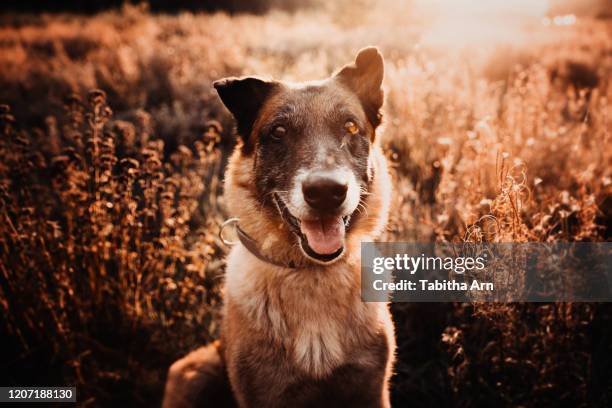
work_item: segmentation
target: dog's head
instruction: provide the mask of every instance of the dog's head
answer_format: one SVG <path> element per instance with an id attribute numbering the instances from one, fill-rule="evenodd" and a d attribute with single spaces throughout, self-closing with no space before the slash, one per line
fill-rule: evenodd
<path id="1" fill-rule="evenodd" d="M 345 237 L 364 208 L 373 174 L 370 158 L 371 148 L 375 138 L 375 131 L 381 120 L 383 65 L 383 58 L 376 48 L 366 48 L 359 52 L 354 63 L 344 67 L 329 79 L 321 81 L 293 84 L 250 77 L 223 79 L 213 83 L 223 102 L 236 118 L 238 133 L 242 139 L 241 154 L 253 160 L 254 190 L 258 201 L 266 211 L 267 216 L 275 217 L 287 224 L 299 241 L 301 249 L 307 257 L 320 263 L 329 263 L 339 258 L 344 251 Z"/>

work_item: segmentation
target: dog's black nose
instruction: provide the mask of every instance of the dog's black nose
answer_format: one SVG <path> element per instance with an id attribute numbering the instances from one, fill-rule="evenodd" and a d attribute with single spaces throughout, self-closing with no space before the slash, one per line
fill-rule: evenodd
<path id="1" fill-rule="evenodd" d="M 305 201 L 315 210 L 324 211 L 334 210 L 341 206 L 345 199 L 348 188 L 348 184 L 337 179 L 324 174 L 315 174 L 309 175 L 302 184 L 302 190 Z"/>

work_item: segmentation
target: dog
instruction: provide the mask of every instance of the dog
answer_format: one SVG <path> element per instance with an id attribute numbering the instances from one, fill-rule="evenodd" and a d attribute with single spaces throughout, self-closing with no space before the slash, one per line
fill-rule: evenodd
<path id="1" fill-rule="evenodd" d="M 163 408 L 194 406 L 284 407 L 390 407 L 389 384 L 395 352 L 394 328 L 387 304 L 362 302 L 360 292 L 360 242 L 375 240 L 385 227 L 390 206 L 391 184 L 385 158 L 375 135 L 382 119 L 384 62 L 377 48 L 371 47 L 360 50 L 354 61 L 325 80 L 301 83 L 289 83 L 252 77 L 222 79 L 213 83 L 221 99 L 235 118 L 240 141 L 228 163 L 225 181 L 225 198 L 230 213 L 239 220 L 236 229 L 241 242 L 232 248 L 227 260 L 224 311 L 219 342 L 195 351 L 172 365 L 168 373 Z"/>

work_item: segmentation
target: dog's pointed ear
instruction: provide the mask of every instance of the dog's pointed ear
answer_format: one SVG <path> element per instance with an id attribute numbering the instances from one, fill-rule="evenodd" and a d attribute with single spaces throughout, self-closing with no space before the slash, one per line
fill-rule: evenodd
<path id="1" fill-rule="evenodd" d="M 368 117 L 374 128 L 380 124 L 382 117 L 380 110 L 383 104 L 384 94 L 382 88 L 382 84 L 384 73 L 384 64 L 382 55 L 376 47 L 367 47 L 358 52 L 355 62 L 347 65 L 340 69 L 335 76 L 337 79 L 346 85 L 357 94 Z"/>
<path id="2" fill-rule="evenodd" d="M 214 82 L 213 85 L 217 91 L 223 103 L 233 115 L 237 123 L 237 130 L 242 139 L 246 150 L 248 151 L 252 143 L 249 139 L 252 127 L 262 106 L 273 90 L 278 86 L 277 82 L 265 80 L 253 77 L 245 77 L 241 78 L 229 77 Z"/>

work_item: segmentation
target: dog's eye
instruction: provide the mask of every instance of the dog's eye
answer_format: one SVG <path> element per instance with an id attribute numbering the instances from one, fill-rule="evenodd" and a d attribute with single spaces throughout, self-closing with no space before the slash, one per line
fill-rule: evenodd
<path id="1" fill-rule="evenodd" d="M 285 127 L 281 126 L 277 126 L 275 127 L 274 127 L 271 133 L 271 136 L 276 139 L 280 140 L 281 139 L 286 135 L 287 131 Z"/>
<path id="2" fill-rule="evenodd" d="M 355 122 L 349 120 L 345 122 L 344 127 L 347 133 L 351 135 L 356 135 L 359 131 L 359 129 Z"/>

